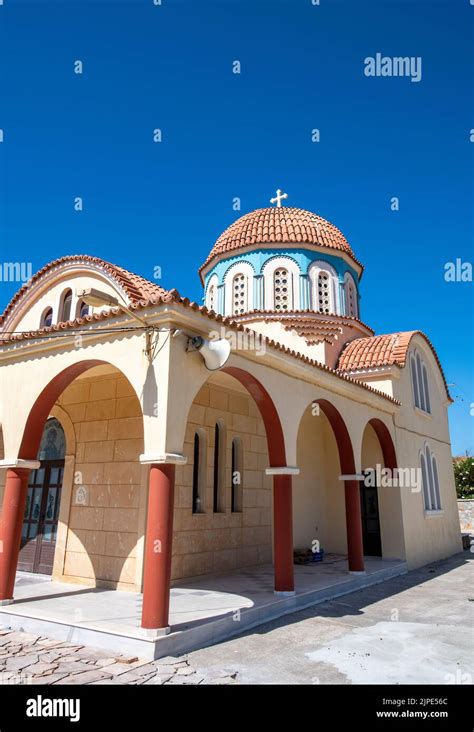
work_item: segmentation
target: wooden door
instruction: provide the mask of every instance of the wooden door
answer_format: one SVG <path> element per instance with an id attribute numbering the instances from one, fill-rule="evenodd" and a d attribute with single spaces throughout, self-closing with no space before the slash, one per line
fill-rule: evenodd
<path id="1" fill-rule="evenodd" d="M 64 460 L 44 460 L 39 469 L 31 471 L 29 481 L 22 531 L 21 546 L 18 569 L 43 574 L 52 574 L 56 542 L 61 490 L 64 468 Z"/>
<path id="2" fill-rule="evenodd" d="M 361 512 L 363 536 L 363 547 L 364 555 L 369 556 L 382 556 L 381 538 L 377 486 L 367 486 L 364 481 L 360 481 Z"/>

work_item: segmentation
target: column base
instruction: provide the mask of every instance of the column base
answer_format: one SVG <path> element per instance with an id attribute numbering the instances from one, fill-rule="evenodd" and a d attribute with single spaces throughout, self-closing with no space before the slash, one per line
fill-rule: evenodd
<path id="1" fill-rule="evenodd" d="M 273 594 L 277 596 L 286 597 L 294 596 L 297 593 L 293 590 L 294 591 L 280 591 L 274 590 L 274 592 Z"/>
<path id="2" fill-rule="evenodd" d="M 364 570 L 360 571 L 353 571 L 349 570 L 349 574 L 354 575 L 365 575 L 368 573 Z"/>
<path id="3" fill-rule="evenodd" d="M 145 639 L 153 641 L 170 633 L 171 629 L 170 626 L 164 628 L 152 629 L 144 628 L 140 628 L 140 633 Z"/>
<path id="4" fill-rule="evenodd" d="M 0 600 L 0 607 L 6 606 L 11 604 L 15 601 L 14 600 L 13 598 L 9 599 Z"/>

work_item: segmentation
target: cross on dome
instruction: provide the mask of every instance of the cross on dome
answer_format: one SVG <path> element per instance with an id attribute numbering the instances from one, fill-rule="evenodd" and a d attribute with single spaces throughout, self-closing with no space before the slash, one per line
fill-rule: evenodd
<path id="1" fill-rule="evenodd" d="M 276 203 L 277 207 L 281 207 L 281 201 L 284 199 L 288 198 L 288 194 L 287 193 L 283 193 L 280 189 L 277 189 L 276 193 L 276 197 L 270 199 L 270 203 Z"/>

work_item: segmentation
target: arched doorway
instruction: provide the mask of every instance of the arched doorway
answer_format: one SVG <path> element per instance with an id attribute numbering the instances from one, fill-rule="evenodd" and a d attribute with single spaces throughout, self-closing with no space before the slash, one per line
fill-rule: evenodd
<path id="1" fill-rule="evenodd" d="M 322 541 L 336 553 L 347 551 L 349 571 L 353 573 L 364 572 L 364 566 L 359 485 L 355 475 L 355 462 L 351 439 L 343 417 L 336 407 L 326 399 L 314 399 L 302 416 L 298 433 L 298 458 L 302 466 L 299 481 L 305 494 L 296 499 L 296 517 L 304 516 L 305 531 L 298 533 L 305 549 L 309 541 Z M 337 489 L 344 480 L 344 495 Z M 342 521 L 345 521 L 345 538 L 342 527 Z M 335 471 L 337 463 L 340 471 Z M 312 504 L 315 510 L 308 509 Z M 314 486 L 319 483 L 319 489 Z"/>
<path id="2" fill-rule="evenodd" d="M 372 417 L 365 426 L 361 446 L 361 468 L 365 478 L 360 484 L 362 528 L 363 532 L 364 555 L 402 559 L 405 553 L 404 546 L 400 488 L 386 479 L 386 471 L 394 478 L 397 467 L 397 460 L 395 448 L 390 432 L 382 420 Z"/>
<path id="3" fill-rule="evenodd" d="M 64 460 L 66 449 L 66 441 L 64 431 L 59 421 L 55 418 L 49 418 L 45 425 L 37 458 L 40 462 L 40 468 L 30 471 L 22 528 L 18 569 L 30 572 L 44 574 L 52 574 L 57 533 L 62 483 L 64 471 Z"/>

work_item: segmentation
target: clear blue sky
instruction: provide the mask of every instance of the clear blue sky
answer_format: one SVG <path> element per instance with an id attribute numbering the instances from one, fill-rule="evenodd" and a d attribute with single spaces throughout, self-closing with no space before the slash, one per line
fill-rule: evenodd
<path id="1" fill-rule="evenodd" d="M 0 244 L 2 261 L 32 261 L 34 271 L 58 256 L 80 253 L 98 255 L 152 279 L 154 267 L 162 267 L 162 285 L 199 300 L 202 294 L 197 271 L 219 233 L 237 217 L 231 200 L 241 197 L 242 213 L 267 205 L 277 186 L 289 192 L 288 205 L 311 209 L 341 227 L 366 269 L 362 282 L 361 317 L 379 333 L 420 328 L 430 336 L 439 354 L 456 400 L 450 411 L 454 453 L 474 452 L 470 405 L 473 401 L 473 283 L 446 283 L 443 278 L 445 262 L 473 259 L 473 186 L 470 129 L 474 127 L 472 45 L 473 8 L 467 0 L 404 2 L 322 0 L 318 7 L 309 0 L 198 1 L 163 0 L 159 7 L 150 0 L 62 0 L 57 2 L 6 0 L 0 8 L 0 127 L 4 129 L 4 142 L 0 146 Z M 363 60 L 379 52 L 388 56 L 422 57 L 422 81 L 415 84 L 407 78 L 366 78 Z M 18 285 L 0 283 L 1 310 Z M 84 211 L 74 212 L 74 197 L 83 196 Z M 153 128 L 162 128 L 163 143 L 153 143 Z M 321 143 L 311 143 L 311 129 L 320 128 Z M 391 197 L 400 197 L 400 211 L 390 211 Z M 83 75 L 72 73 L 75 60 L 83 61 Z M 232 61 L 241 61 L 241 75 L 232 74 Z"/>

